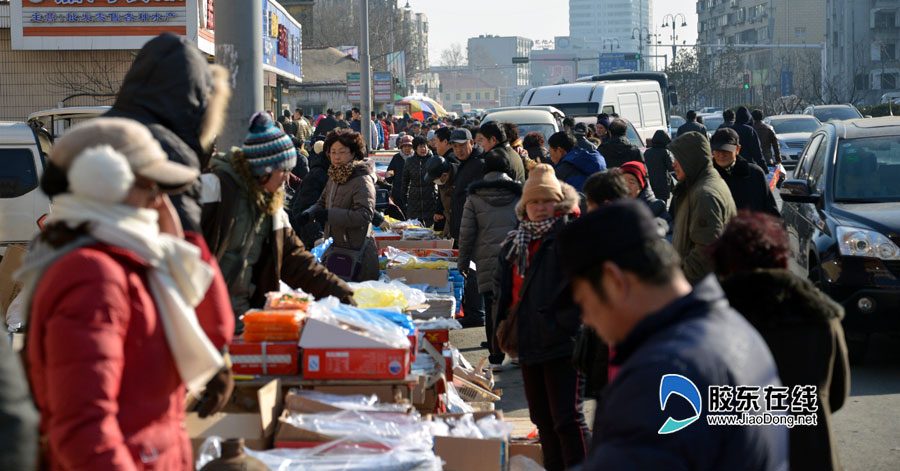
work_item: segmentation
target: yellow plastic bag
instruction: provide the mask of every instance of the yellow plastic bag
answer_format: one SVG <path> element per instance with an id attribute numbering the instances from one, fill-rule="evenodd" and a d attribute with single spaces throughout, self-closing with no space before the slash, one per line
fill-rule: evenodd
<path id="1" fill-rule="evenodd" d="M 449 269 L 449 261 L 445 260 L 429 261 L 420 261 L 416 259 L 409 262 L 401 266 L 401 268 L 412 269 Z"/>
<path id="2" fill-rule="evenodd" d="M 396 289 L 359 288 L 354 293 L 353 297 L 359 308 L 367 309 L 368 308 L 384 308 L 397 307 L 401 309 L 406 309 L 408 305 L 406 297 L 400 290 Z"/>

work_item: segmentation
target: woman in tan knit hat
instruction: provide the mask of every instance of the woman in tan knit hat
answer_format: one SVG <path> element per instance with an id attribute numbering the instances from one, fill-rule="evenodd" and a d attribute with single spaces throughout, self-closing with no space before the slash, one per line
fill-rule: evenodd
<path id="1" fill-rule="evenodd" d="M 575 337 L 581 325 L 581 311 L 573 302 L 568 282 L 559 265 L 557 237 L 564 226 L 579 215 L 579 196 L 573 187 L 557 180 L 552 166 L 541 163 L 532 169 L 524 186 L 522 197 L 516 208 L 519 224 L 503 243 L 495 276 L 497 335 L 500 346 L 506 353 L 519 358 L 531 420 L 538 426 L 546 469 L 553 471 L 574 467 L 584 459 L 589 434 L 582 409 L 585 380 L 571 364 Z"/>

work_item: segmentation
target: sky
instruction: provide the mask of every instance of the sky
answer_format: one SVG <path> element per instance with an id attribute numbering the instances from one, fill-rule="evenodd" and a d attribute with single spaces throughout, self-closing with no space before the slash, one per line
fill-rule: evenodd
<path id="1" fill-rule="evenodd" d="M 551 40 L 556 36 L 568 36 L 568 0 L 407 0 L 413 11 L 426 13 L 429 23 L 429 58 L 431 65 L 440 65 L 440 52 L 457 42 L 465 50 L 468 38 L 484 34 L 507 36 L 520 36 L 535 40 Z M 691 45 L 696 41 L 697 33 L 696 0 L 652 0 L 654 13 L 652 24 L 658 29 L 664 44 L 670 44 L 671 28 L 661 28 L 663 17 L 668 13 L 684 13 L 688 27 L 677 27 L 678 44 L 685 40 Z M 660 48 L 657 54 L 671 55 L 671 47 Z M 398 5 L 404 7 L 406 2 L 399 0 Z"/>

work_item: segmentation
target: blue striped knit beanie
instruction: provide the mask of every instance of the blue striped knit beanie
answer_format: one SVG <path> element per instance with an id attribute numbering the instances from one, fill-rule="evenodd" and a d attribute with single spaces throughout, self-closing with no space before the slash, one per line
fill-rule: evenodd
<path id="1" fill-rule="evenodd" d="M 243 144 L 242 150 L 247 163 L 253 176 L 258 177 L 270 174 L 279 169 L 290 170 L 296 165 L 296 149 L 291 140 L 272 120 L 267 112 L 258 112 L 251 118 L 250 131 Z"/>

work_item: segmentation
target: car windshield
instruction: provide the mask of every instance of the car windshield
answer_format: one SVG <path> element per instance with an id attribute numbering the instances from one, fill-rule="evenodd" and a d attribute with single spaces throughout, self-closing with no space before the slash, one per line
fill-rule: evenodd
<path id="1" fill-rule="evenodd" d="M 834 180 L 835 184 L 834 193 L 835 202 L 900 202 L 900 136 L 883 136 L 879 137 L 850 139 L 840 141 L 838 148 Z"/>
<path id="2" fill-rule="evenodd" d="M 574 116 L 594 115 L 598 114 L 599 107 L 599 103 L 574 103 L 562 104 L 552 103 L 545 106 L 552 106 L 558 109 L 566 116 Z"/>
<path id="3" fill-rule="evenodd" d="M 546 144 L 549 140 L 555 131 L 553 126 L 549 124 L 529 124 L 517 123 L 519 135 L 520 138 L 523 138 L 530 132 L 536 131 L 543 135 Z"/>
<path id="4" fill-rule="evenodd" d="M 826 122 L 830 120 L 842 120 L 857 119 L 862 117 L 855 108 L 847 107 L 838 107 L 834 108 L 818 108 L 814 109 L 814 116 L 821 122 Z"/>
<path id="5" fill-rule="evenodd" d="M 629 123 L 627 127 L 626 136 L 630 143 L 640 148 L 646 147 L 644 142 L 643 142 L 633 126 Z"/>
<path id="6" fill-rule="evenodd" d="M 819 124 L 815 119 L 797 118 L 795 119 L 786 119 L 772 120 L 772 125 L 777 135 L 778 134 L 801 133 L 812 133 L 818 128 Z"/>

